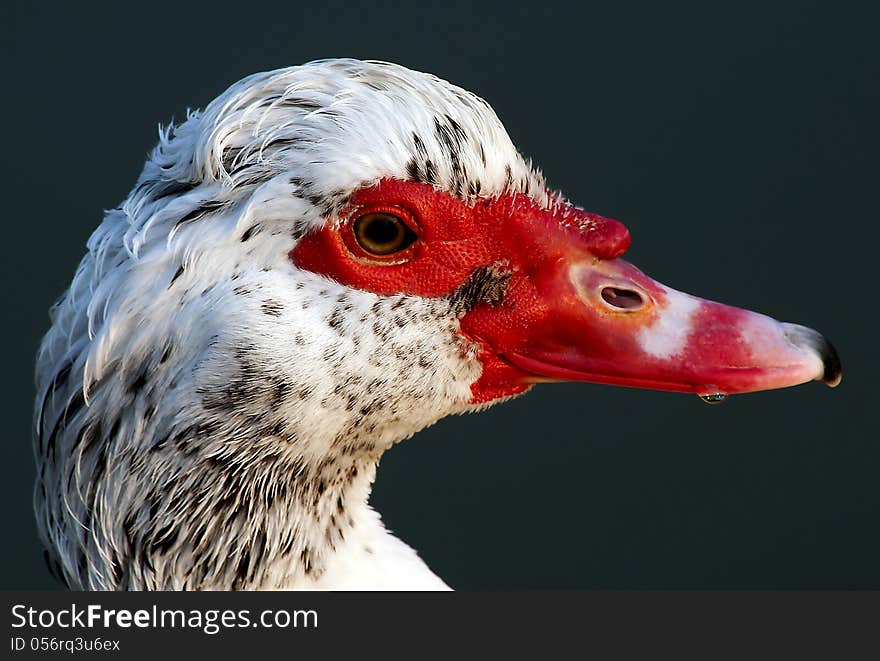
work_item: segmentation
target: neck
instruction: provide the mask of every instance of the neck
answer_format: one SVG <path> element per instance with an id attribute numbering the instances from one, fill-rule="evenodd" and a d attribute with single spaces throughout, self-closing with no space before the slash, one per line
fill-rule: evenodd
<path id="1" fill-rule="evenodd" d="M 376 451 L 356 450 L 314 463 L 292 462 L 290 456 L 269 450 L 277 446 L 277 439 L 270 439 L 249 465 L 215 456 L 197 459 L 198 470 L 187 470 L 161 487 L 173 496 L 162 501 L 144 528 L 139 530 L 129 516 L 123 526 L 131 552 L 127 559 L 125 575 L 116 577 L 117 587 L 161 589 L 194 589 L 243 590 L 313 588 L 320 589 L 445 588 L 410 548 L 390 535 L 367 503 L 379 458 Z"/>
<path id="2" fill-rule="evenodd" d="M 87 589 L 262 589 L 301 587 L 428 587 L 440 583 L 407 547 L 389 535 L 367 503 L 379 456 L 390 446 L 451 412 L 465 409 L 479 366 L 462 354 L 456 335 L 458 324 L 446 300 L 387 298 L 334 290 L 325 282 L 326 290 L 285 288 L 306 298 L 286 304 L 286 315 L 319 315 L 317 299 L 336 301 L 351 319 L 376 318 L 363 326 L 367 335 L 343 336 L 308 319 L 280 318 L 277 337 L 264 330 L 244 338 L 234 330 L 251 327 L 207 309 L 188 310 L 189 318 L 212 318 L 215 322 L 194 328 L 186 339 L 156 345 L 149 333 L 146 347 L 124 343 L 125 356 L 86 379 L 82 358 L 53 377 L 37 450 L 42 459 L 38 514 L 47 548 L 71 587 Z M 257 310 L 229 307 L 244 319 L 277 319 Z M 242 304 L 261 306 L 261 298 L 238 297 Z M 316 336 L 311 340 L 302 332 L 290 333 L 303 324 Z M 83 381 L 90 383 L 88 407 L 81 391 Z M 215 298 L 201 296 L 199 306 L 216 305 Z M 403 323 L 408 333 L 395 334 Z"/>

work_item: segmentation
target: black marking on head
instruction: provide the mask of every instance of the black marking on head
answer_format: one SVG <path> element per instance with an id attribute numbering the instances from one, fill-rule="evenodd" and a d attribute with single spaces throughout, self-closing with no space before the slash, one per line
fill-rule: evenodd
<path id="1" fill-rule="evenodd" d="M 439 117 L 434 116 L 434 123 L 435 133 L 437 137 L 450 153 L 454 151 L 457 152 L 460 148 L 466 135 L 462 132 L 460 133 L 453 128 L 454 122 L 450 124 L 451 118 L 447 115 L 445 115 L 446 122 L 441 121 Z M 461 130 L 459 126 L 455 124 L 459 131 Z"/>
<path id="2" fill-rule="evenodd" d="M 513 190 L 513 180 L 512 169 L 510 164 L 505 164 L 505 188 L 509 190 Z"/>
<path id="3" fill-rule="evenodd" d="M 45 450 L 54 449 L 56 439 L 58 434 L 66 427 L 69 416 L 71 412 L 75 415 L 85 407 L 85 398 L 82 390 L 78 389 L 69 400 L 62 414 L 56 421 L 51 432 L 46 439 L 43 446 Z"/>
<path id="4" fill-rule="evenodd" d="M 338 307 L 334 308 L 328 320 L 328 324 L 331 328 L 338 329 L 342 324 L 344 320 L 344 310 Z"/>
<path id="5" fill-rule="evenodd" d="M 320 109 L 322 106 L 314 100 L 301 97 L 286 97 L 281 103 L 281 107 L 291 107 L 308 111 L 312 111 Z"/>
<path id="6" fill-rule="evenodd" d="M 279 301 L 272 299 L 267 299 L 262 302 L 261 307 L 262 312 L 268 316 L 279 317 L 281 316 L 284 310 L 284 305 Z"/>
<path id="7" fill-rule="evenodd" d="M 420 137 L 417 133 L 413 132 L 412 136 L 413 138 L 414 145 L 418 155 L 423 159 L 427 159 L 428 153 L 424 143 Z"/>
<path id="8" fill-rule="evenodd" d="M 174 284 L 177 279 L 183 274 L 185 270 L 185 266 L 181 265 L 176 271 L 169 282 L 167 289 L 170 289 Z"/>
<path id="9" fill-rule="evenodd" d="M 228 201 L 209 200 L 204 202 L 177 221 L 174 226 L 175 229 L 185 224 L 196 221 L 206 216 L 227 208 L 232 203 Z"/>
<path id="10" fill-rule="evenodd" d="M 242 242 L 246 242 L 252 237 L 254 233 L 258 232 L 262 227 L 260 223 L 257 223 L 247 228 L 242 235 L 240 241 Z"/>
<path id="11" fill-rule="evenodd" d="M 480 303 L 484 303 L 494 307 L 502 304 L 512 273 L 505 263 L 497 263 L 492 265 L 481 267 L 472 272 L 468 279 L 449 296 L 452 311 L 460 317 L 466 314 Z"/>
<path id="12" fill-rule="evenodd" d="M 277 408 L 283 401 L 287 399 L 293 388 L 293 384 L 289 381 L 277 375 L 273 380 L 273 393 L 272 400 L 273 408 Z"/>
<path id="13" fill-rule="evenodd" d="M 304 196 L 307 201 L 315 207 L 321 209 L 326 215 L 328 206 L 326 198 L 324 196 L 317 194 L 308 194 Z"/>
<path id="14" fill-rule="evenodd" d="M 288 180 L 295 189 L 292 193 L 294 197 L 306 200 L 313 206 L 317 208 L 324 217 L 329 216 L 350 201 L 350 191 L 340 189 L 327 193 L 316 190 L 314 184 L 299 177 L 293 176 Z M 298 234 L 297 238 L 303 234 L 305 227 L 301 227 L 294 231 Z"/>
<path id="15" fill-rule="evenodd" d="M 136 376 L 128 385 L 128 391 L 133 394 L 135 394 L 143 388 L 147 381 L 148 368 L 146 364 L 142 364 Z"/>
<path id="16" fill-rule="evenodd" d="M 461 161 L 461 154 L 467 140 L 467 134 L 457 122 L 449 115 L 444 115 L 445 121 L 441 121 L 439 117 L 434 117 L 435 132 L 439 141 L 443 144 L 450 162 L 451 170 L 451 179 L 449 186 L 452 193 L 457 196 L 461 196 L 465 191 L 467 179 L 467 173 Z"/>
<path id="17" fill-rule="evenodd" d="M 338 356 L 338 347 L 336 344 L 332 344 L 327 346 L 322 353 L 322 359 L 327 362 L 330 362 Z"/>
<path id="18" fill-rule="evenodd" d="M 159 364 L 163 364 L 167 361 L 171 354 L 173 350 L 173 345 L 170 341 L 166 340 L 161 357 L 160 356 Z"/>
<path id="19" fill-rule="evenodd" d="M 267 153 L 273 151 L 279 151 L 291 147 L 295 147 L 303 143 L 303 139 L 295 136 L 293 137 L 280 137 L 274 139 L 262 146 L 260 150 L 261 154 L 265 155 Z"/>
<path id="20" fill-rule="evenodd" d="M 268 168 L 260 168 L 252 164 L 248 166 L 241 165 L 231 174 L 235 175 L 239 175 L 235 183 L 238 188 L 249 186 L 254 186 L 265 182 L 271 179 L 273 175 L 273 171 Z M 241 176 L 241 172 L 246 172 L 249 167 L 251 171 L 245 176 Z"/>
<path id="21" fill-rule="evenodd" d="M 240 285 L 233 288 L 233 292 L 235 295 L 246 296 L 250 295 L 253 290 L 245 285 Z"/>
<path id="22" fill-rule="evenodd" d="M 445 117 L 451 130 L 453 135 L 458 142 L 462 143 L 466 142 L 467 138 L 467 134 L 461 126 L 457 123 L 455 119 L 448 114 L 446 114 Z"/>
<path id="23" fill-rule="evenodd" d="M 410 180 L 414 182 L 420 182 L 421 178 L 421 175 L 418 164 L 415 158 L 413 158 L 408 161 L 406 165 L 406 169 L 407 175 Z"/>
<path id="24" fill-rule="evenodd" d="M 427 159 L 425 163 L 425 182 L 434 185 L 438 184 L 436 168 L 434 164 L 431 159 Z"/>
<path id="25" fill-rule="evenodd" d="M 221 162 L 222 166 L 227 173 L 232 172 L 236 165 L 236 161 L 242 150 L 241 148 L 237 147 L 228 146 L 223 149 L 221 156 Z"/>
<path id="26" fill-rule="evenodd" d="M 372 330 L 374 334 L 380 341 L 385 342 L 389 339 L 391 329 L 380 321 L 376 319 L 372 326 Z"/>
<path id="27" fill-rule="evenodd" d="M 152 180 L 147 182 L 142 183 L 139 187 L 150 187 L 150 197 L 154 202 L 170 196 L 177 196 L 194 190 L 198 184 L 193 182 L 183 182 L 175 180 Z"/>

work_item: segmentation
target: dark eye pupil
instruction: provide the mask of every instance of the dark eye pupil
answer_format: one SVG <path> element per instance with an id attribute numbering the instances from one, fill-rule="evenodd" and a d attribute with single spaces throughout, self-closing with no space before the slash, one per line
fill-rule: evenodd
<path id="1" fill-rule="evenodd" d="M 390 216 L 376 215 L 365 224 L 364 233 L 371 242 L 378 244 L 389 244 L 394 243 L 399 240 L 403 232 L 400 222 Z"/>
<path id="2" fill-rule="evenodd" d="M 354 226 L 355 237 L 362 248 L 373 254 L 382 256 L 392 254 L 400 251 L 412 244 L 417 238 L 413 231 L 399 218 L 390 214 L 375 213 L 362 216 L 355 221 Z"/>

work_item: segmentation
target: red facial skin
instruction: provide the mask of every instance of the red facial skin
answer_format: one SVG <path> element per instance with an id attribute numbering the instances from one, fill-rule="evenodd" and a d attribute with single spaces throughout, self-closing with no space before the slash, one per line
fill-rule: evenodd
<path id="1" fill-rule="evenodd" d="M 630 245 L 629 231 L 621 223 L 565 205 L 547 211 L 523 194 L 510 194 L 470 204 L 425 184 L 387 180 L 357 192 L 339 219 L 302 238 L 290 255 L 296 266 L 327 276 L 345 285 L 386 295 L 400 293 L 437 298 L 451 294 L 479 267 L 504 264 L 512 273 L 501 305 L 479 304 L 461 319 L 461 334 L 479 345 L 483 374 L 472 387 L 472 404 L 519 393 L 540 381 L 579 380 L 703 394 L 743 392 L 790 385 L 822 376 L 819 357 L 791 344 L 780 324 L 760 315 L 696 298 L 686 340 L 673 356 L 659 356 L 646 351 L 640 331 L 652 328 L 663 315 L 675 313 L 668 296 L 680 297 L 618 258 Z M 403 219 L 419 238 L 412 246 L 383 259 L 368 255 L 352 236 L 351 221 L 365 213 L 390 213 Z M 638 310 L 621 310 L 606 304 L 598 293 L 608 286 L 638 292 L 642 302 Z"/>

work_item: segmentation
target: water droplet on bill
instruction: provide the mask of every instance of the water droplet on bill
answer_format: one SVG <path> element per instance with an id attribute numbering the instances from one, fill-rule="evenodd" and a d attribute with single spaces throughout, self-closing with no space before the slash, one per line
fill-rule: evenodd
<path id="1" fill-rule="evenodd" d="M 727 399 L 728 395 L 721 393 L 715 393 L 713 394 L 700 395 L 701 400 L 709 404 L 719 404 L 723 402 Z"/>

